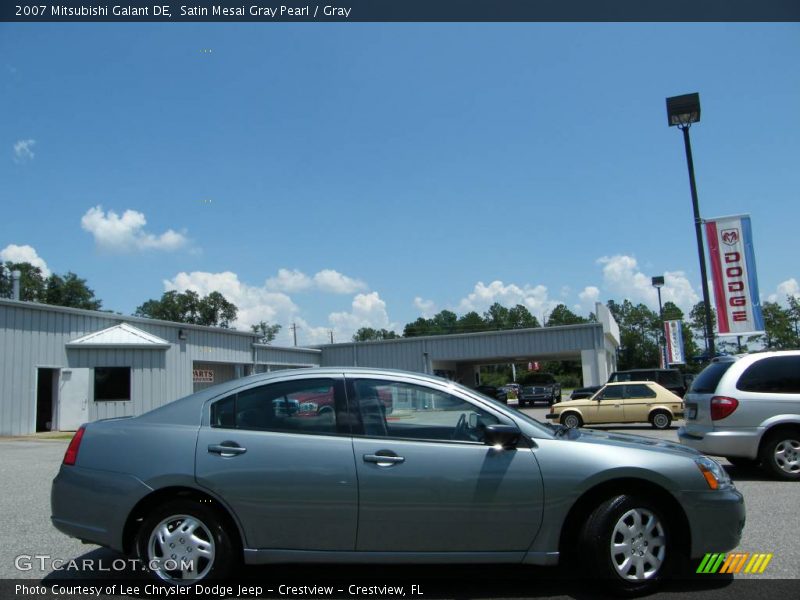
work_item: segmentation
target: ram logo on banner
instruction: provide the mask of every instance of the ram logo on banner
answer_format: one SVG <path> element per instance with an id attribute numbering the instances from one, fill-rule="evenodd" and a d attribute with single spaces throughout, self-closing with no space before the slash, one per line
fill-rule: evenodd
<path id="1" fill-rule="evenodd" d="M 665 335 L 666 341 L 666 359 L 667 365 L 672 364 L 685 364 L 684 351 L 684 346 L 682 334 L 682 320 L 671 320 L 664 322 Z"/>
<path id="2" fill-rule="evenodd" d="M 746 215 L 706 219 L 706 234 L 711 263 L 719 335 L 738 335 L 760 333 L 764 332 L 764 326 L 757 280 L 750 217 Z"/>

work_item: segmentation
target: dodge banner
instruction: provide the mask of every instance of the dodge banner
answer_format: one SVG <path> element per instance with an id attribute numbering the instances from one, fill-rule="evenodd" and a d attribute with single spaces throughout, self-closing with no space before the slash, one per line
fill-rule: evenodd
<path id="1" fill-rule="evenodd" d="M 764 331 L 764 326 L 757 280 L 750 217 L 746 215 L 710 219 L 705 222 L 707 242 L 711 262 L 718 331 L 720 335 L 738 335 L 760 333 Z"/>
<path id="2" fill-rule="evenodd" d="M 678 364 L 685 364 L 684 351 L 684 346 L 682 332 L 682 320 L 670 320 L 664 322 L 666 345 L 666 359 L 667 365 Z"/>

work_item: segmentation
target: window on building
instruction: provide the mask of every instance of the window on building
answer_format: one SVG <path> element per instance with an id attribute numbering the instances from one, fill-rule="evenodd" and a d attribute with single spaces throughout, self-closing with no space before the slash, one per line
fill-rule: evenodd
<path id="1" fill-rule="evenodd" d="M 131 398 L 131 367 L 94 367 L 94 401 L 129 401 Z"/>

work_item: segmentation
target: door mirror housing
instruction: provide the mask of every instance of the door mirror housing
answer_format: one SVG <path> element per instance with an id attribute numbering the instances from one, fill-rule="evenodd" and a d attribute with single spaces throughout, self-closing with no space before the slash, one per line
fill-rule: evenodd
<path id="1" fill-rule="evenodd" d="M 507 449 L 516 448 L 519 442 L 521 436 L 521 432 L 515 425 L 493 424 L 486 426 L 484 440 L 486 445 Z"/>

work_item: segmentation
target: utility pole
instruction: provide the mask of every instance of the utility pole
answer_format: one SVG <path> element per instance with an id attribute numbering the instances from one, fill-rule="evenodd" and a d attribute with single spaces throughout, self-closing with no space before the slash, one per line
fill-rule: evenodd
<path id="1" fill-rule="evenodd" d="M 334 335 L 333 330 L 329 330 L 330 338 L 330 343 L 333 344 L 334 342 Z"/>
<path id="2" fill-rule="evenodd" d="M 292 330 L 293 336 L 294 345 L 296 348 L 297 344 L 297 328 L 296 323 L 293 322 L 290 328 Z"/>

